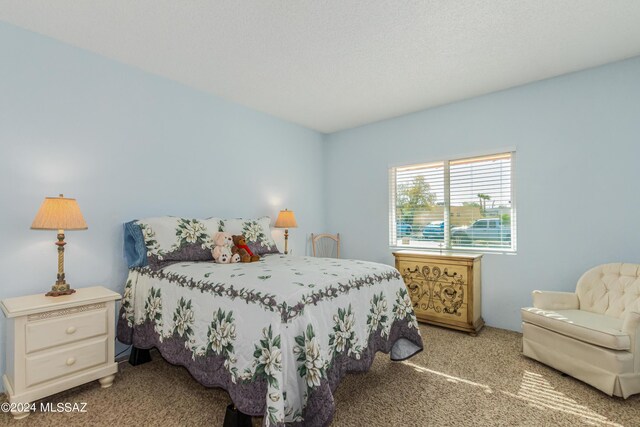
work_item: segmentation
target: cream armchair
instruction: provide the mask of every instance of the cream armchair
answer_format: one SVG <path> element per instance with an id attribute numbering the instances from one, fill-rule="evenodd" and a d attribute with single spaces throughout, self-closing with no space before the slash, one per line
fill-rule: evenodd
<path id="1" fill-rule="evenodd" d="M 533 307 L 521 309 L 523 324 L 523 354 L 583 381 L 608 394 L 625 398 L 640 392 L 640 264 L 627 264 L 615 263 L 598 266 L 586 272 L 578 281 L 575 293 L 542 291 L 533 291 Z"/>

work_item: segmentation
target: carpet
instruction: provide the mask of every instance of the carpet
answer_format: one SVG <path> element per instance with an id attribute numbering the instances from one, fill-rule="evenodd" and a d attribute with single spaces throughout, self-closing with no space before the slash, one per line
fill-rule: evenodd
<path id="1" fill-rule="evenodd" d="M 420 325 L 426 350 L 405 362 L 391 362 L 386 354 L 378 353 L 371 370 L 363 374 L 351 374 L 344 379 L 334 395 L 338 406 L 332 426 L 552 426 L 594 425 L 599 426 L 640 426 L 640 394 L 626 400 L 608 396 L 583 383 L 521 355 L 521 333 L 486 327 L 476 337 L 443 328 Z M 222 390 L 205 388 L 193 380 L 184 368 L 170 365 L 154 352 L 152 362 L 135 367 L 123 362 L 112 388 L 102 390 L 96 381 L 40 401 L 55 404 L 59 402 L 86 403 L 86 413 L 52 413 L 36 412 L 21 421 L 13 421 L 9 414 L 0 413 L 0 425 L 29 426 L 206 426 L 221 426 L 229 396 Z M 253 423 L 259 426 L 261 420 L 256 418 Z"/>

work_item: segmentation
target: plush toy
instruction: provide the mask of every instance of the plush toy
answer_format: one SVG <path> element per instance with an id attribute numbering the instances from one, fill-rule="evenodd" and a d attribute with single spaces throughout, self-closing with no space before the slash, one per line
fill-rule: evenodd
<path id="1" fill-rule="evenodd" d="M 224 264 L 231 263 L 235 263 L 240 262 L 240 255 L 233 253 L 231 249 L 231 246 L 233 243 L 232 235 L 228 233 L 219 232 L 214 235 L 213 239 L 214 243 L 214 247 L 212 250 L 212 254 L 215 262 Z"/>
<path id="2" fill-rule="evenodd" d="M 246 243 L 246 239 L 241 235 L 233 235 L 232 238 L 233 242 L 232 253 L 240 256 L 241 262 L 245 263 L 250 262 L 254 262 L 260 260 L 260 256 L 254 254 L 250 249 Z"/>
<path id="3" fill-rule="evenodd" d="M 225 246 L 216 246 L 213 250 L 214 262 L 224 264 L 231 263 L 234 258 L 232 253 L 229 247 Z M 235 258 L 238 259 L 239 257 Z M 237 262 L 239 261 L 234 261 Z"/>

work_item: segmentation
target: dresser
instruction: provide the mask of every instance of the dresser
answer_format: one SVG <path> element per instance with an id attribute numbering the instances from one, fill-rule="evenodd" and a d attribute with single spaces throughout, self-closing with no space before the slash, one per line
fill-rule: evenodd
<path id="1" fill-rule="evenodd" d="M 12 405 L 11 411 L 15 419 L 29 416 L 28 404 L 42 398 L 97 379 L 103 388 L 109 387 L 113 382 L 117 368 L 114 358 L 115 322 L 115 301 L 121 299 L 119 294 L 102 287 L 90 287 L 76 290 L 75 294 L 56 297 L 48 297 L 42 294 L 6 299 L 0 302 L 0 307 L 8 319 L 6 335 L 6 372 L 3 377 L 4 387 Z"/>
<path id="2" fill-rule="evenodd" d="M 481 316 L 481 261 L 482 255 L 453 253 L 448 254 L 412 251 L 394 251 L 396 267 L 402 276 L 413 304 L 416 316 L 419 321 L 467 332 L 474 336 L 483 327 L 484 322 Z"/>

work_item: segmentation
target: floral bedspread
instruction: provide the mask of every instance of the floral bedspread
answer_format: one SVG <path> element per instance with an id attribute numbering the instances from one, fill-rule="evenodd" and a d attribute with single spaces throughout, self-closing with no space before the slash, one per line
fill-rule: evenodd
<path id="1" fill-rule="evenodd" d="M 390 266 L 362 261 L 276 255 L 267 256 L 258 262 L 247 264 L 217 264 L 210 262 L 182 262 L 155 272 L 145 267 L 130 270 L 125 289 L 118 326 L 119 341 L 142 348 L 156 347 L 169 362 L 185 366 L 196 380 L 206 386 L 217 386 L 226 389 L 239 410 L 253 416 L 264 416 L 264 425 L 329 425 L 335 409 L 332 393 L 346 372 L 368 370 L 377 351 L 390 352 L 392 360 L 403 360 L 422 350 L 422 342 L 410 299 L 399 273 Z"/>

